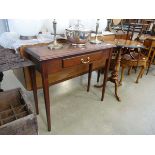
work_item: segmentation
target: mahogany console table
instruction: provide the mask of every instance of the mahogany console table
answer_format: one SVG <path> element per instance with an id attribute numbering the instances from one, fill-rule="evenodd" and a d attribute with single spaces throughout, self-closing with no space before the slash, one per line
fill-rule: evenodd
<path id="1" fill-rule="evenodd" d="M 96 45 L 88 43 L 83 47 L 82 48 L 73 46 L 68 43 L 64 43 L 64 47 L 62 49 L 56 50 L 50 50 L 47 45 L 43 45 L 30 47 L 26 48 L 25 50 L 29 59 L 33 61 L 36 65 L 36 70 L 40 72 L 42 77 L 43 90 L 44 94 L 45 104 L 47 119 L 48 127 L 48 131 L 51 131 L 50 103 L 49 92 L 49 81 L 48 77 L 52 74 L 56 74 L 59 72 L 60 77 L 62 72 L 63 79 L 62 80 L 51 83 L 53 84 L 78 76 L 79 76 L 83 74 L 88 73 L 88 84 L 87 91 L 89 91 L 91 78 L 91 74 L 93 70 L 97 70 L 101 68 L 105 67 L 105 71 L 102 90 L 102 95 L 101 100 L 103 101 L 106 83 L 107 81 L 107 77 L 109 69 L 111 57 L 114 45 L 104 43 Z M 73 74 L 69 78 L 68 74 Z M 64 71 L 66 72 L 65 76 L 63 75 Z M 79 74 L 75 74 L 76 71 Z"/>

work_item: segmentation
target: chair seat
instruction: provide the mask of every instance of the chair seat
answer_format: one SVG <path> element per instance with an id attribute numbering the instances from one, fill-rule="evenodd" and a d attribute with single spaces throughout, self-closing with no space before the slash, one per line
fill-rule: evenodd
<path id="1" fill-rule="evenodd" d="M 121 59 L 121 65 L 134 66 L 146 66 L 147 59 L 148 59 L 145 55 L 136 53 L 134 52 L 129 53 L 131 54 L 124 54 Z"/>
<path id="2" fill-rule="evenodd" d="M 139 54 L 134 52 L 130 52 L 130 54 L 124 54 L 121 59 L 121 60 L 125 61 L 123 60 L 128 61 L 134 61 L 132 62 L 137 61 L 135 62 L 140 61 L 147 61 L 147 57 L 143 54 Z"/>

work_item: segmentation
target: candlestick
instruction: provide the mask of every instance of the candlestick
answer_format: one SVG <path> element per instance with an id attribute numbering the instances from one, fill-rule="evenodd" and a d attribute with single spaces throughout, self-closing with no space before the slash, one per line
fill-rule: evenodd
<path id="1" fill-rule="evenodd" d="M 54 38 L 54 40 L 52 44 L 48 45 L 48 46 L 51 50 L 54 49 L 59 49 L 63 47 L 63 45 L 58 43 L 56 37 L 56 33 L 57 23 L 55 19 L 54 18 L 53 24 Z"/>
<path id="2" fill-rule="evenodd" d="M 98 34 L 99 24 L 99 20 L 101 19 L 97 19 L 96 25 L 96 29 L 95 40 L 91 40 L 90 43 L 97 44 L 101 43 L 103 41 L 98 40 L 97 36 Z"/>

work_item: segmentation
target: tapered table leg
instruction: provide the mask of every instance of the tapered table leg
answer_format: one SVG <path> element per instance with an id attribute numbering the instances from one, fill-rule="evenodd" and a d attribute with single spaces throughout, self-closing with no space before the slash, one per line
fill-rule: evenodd
<path id="1" fill-rule="evenodd" d="M 32 84 L 32 88 L 34 97 L 36 112 L 36 114 L 39 114 L 38 102 L 37 91 L 36 78 L 35 66 L 30 66 L 29 69 L 30 67 L 30 72 Z"/>
<path id="2" fill-rule="evenodd" d="M 93 64 L 89 64 L 89 70 L 88 77 L 88 81 L 87 92 L 89 92 L 90 88 L 91 80 L 92 70 Z"/>
<path id="3" fill-rule="evenodd" d="M 100 68 L 97 72 L 97 84 L 99 82 L 101 71 L 101 70 Z"/>
<path id="4" fill-rule="evenodd" d="M 45 105 L 46 111 L 47 121 L 48 127 L 48 131 L 51 131 L 51 118 L 50 109 L 50 105 L 49 90 L 48 76 L 48 72 L 46 64 L 42 63 L 44 64 L 41 64 L 41 71 L 42 79 L 43 89 L 44 95 Z"/>
<path id="5" fill-rule="evenodd" d="M 108 73 L 110 65 L 110 61 L 111 55 L 110 58 L 106 60 L 105 69 L 104 74 L 104 78 L 103 83 L 102 92 L 101 101 L 103 101 L 105 92 L 105 89 L 108 77 Z"/>

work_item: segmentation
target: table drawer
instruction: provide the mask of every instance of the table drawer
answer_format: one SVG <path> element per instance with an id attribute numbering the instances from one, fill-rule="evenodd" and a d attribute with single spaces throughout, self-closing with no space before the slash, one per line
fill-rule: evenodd
<path id="1" fill-rule="evenodd" d="M 97 53 L 87 54 L 78 56 L 70 57 L 72 58 L 67 58 L 63 59 L 63 66 L 64 68 L 73 66 L 83 64 L 88 64 L 101 59 L 106 56 L 108 56 L 107 52 L 103 53 L 105 52 L 95 52 Z"/>

